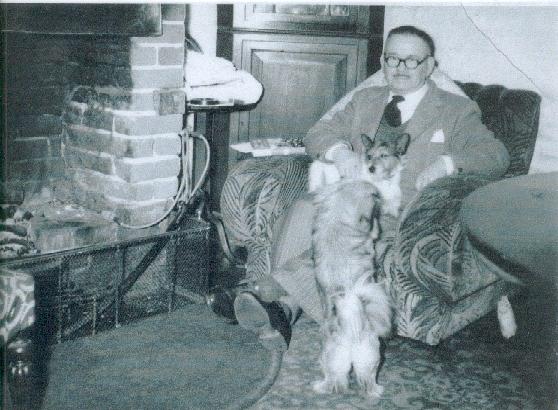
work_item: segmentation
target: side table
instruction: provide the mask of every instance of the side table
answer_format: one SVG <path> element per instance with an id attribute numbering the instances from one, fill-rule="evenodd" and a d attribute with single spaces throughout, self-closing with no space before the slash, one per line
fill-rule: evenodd
<path id="1" fill-rule="evenodd" d="M 521 269 L 510 269 L 516 276 L 521 275 L 521 279 L 536 296 L 536 302 L 529 303 L 524 312 L 531 323 L 540 323 L 534 330 L 528 331 L 530 343 L 548 341 L 548 355 L 545 359 L 550 369 L 549 374 L 555 375 L 556 363 L 558 355 L 558 259 L 558 172 L 526 175 L 492 183 L 478 189 L 464 200 L 461 211 L 461 218 L 472 242 L 482 246 L 501 260 Z"/>
<path id="2" fill-rule="evenodd" d="M 211 153 L 211 157 L 209 171 L 209 190 L 211 209 L 219 210 L 219 196 L 230 166 L 236 162 L 236 158 L 231 157 L 229 145 L 229 114 L 236 112 L 253 109 L 258 103 L 246 104 L 240 101 L 235 101 L 231 103 L 219 103 L 218 101 L 210 99 L 197 99 L 200 100 L 209 100 L 210 104 L 205 102 L 199 104 L 195 104 L 191 101 L 187 101 L 185 125 L 189 132 L 197 131 L 205 136 L 210 145 Z M 194 180 L 196 175 L 200 174 L 201 168 L 199 162 L 194 157 Z"/>
<path id="3" fill-rule="evenodd" d="M 553 286 L 558 286 L 558 199 L 558 172 L 540 174 L 532 174 L 503 180 L 489 184 L 476 190 L 464 200 L 461 211 L 462 222 L 473 240 L 485 246 L 506 261 L 524 268 Z"/>

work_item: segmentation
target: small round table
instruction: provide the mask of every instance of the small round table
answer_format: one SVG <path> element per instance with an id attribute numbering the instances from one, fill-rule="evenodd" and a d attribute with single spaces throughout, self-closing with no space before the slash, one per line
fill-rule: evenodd
<path id="1" fill-rule="evenodd" d="M 464 201 L 461 211 L 461 218 L 464 226 L 472 239 L 487 247 L 505 260 L 528 270 L 530 274 L 537 275 L 554 286 L 558 285 L 558 201 L 558 172 L 526 175 L 497 181 L 480 188 L 469 195 Z"/>

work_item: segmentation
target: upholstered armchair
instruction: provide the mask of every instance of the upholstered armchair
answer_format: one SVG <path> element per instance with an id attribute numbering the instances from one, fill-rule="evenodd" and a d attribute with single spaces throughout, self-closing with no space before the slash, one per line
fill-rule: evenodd
<path id="1" fill-rule="evenodd" d="M 404 210 L 394 240 L 379 265 L 388 282 L 391 294 L 395 302 L 395 322 L 397 334 L 435 345 L 494 309 L 502 295 L 512 295 L 519 289 L 518 285 L 503 279 L 506 275 L 490 258 L 479 251 L 470 243 L 460 223 L 459 212 L 462 201 L 470 192 L 490 182 L 487 178 L 471 174 L 461 174 L 437 180 L 422 191 Z M 269 251 L 275 223 L 282 214 L 307 188 L 307 171 L 310 160 L 307 156 L 271 157 L 246 159 L 238 162 L 228 175 L 221 197 L 221 213 L 229 244 L 234 249 L 247 248 L 246 270 L 248 278 L 258 278 L 269 274 Z M 482 121 L 506 146 L 510 153 L 511 163 L 504 178 L 528 173 L 538 131 L 540 96 L 531 91 L 508 89 L 499 85 L 484 86 L 476 83 L 457 83 L 461 91 L 477 102 L 482 112 Z"/>

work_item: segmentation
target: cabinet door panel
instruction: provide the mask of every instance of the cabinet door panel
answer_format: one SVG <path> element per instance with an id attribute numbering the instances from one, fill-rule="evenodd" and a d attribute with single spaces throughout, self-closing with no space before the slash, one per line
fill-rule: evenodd
<path id="1" fill-rule="evenodd" d="M 346 89 L 347 73 L 347 55 L 298 53 L 270 51 L 255 51 L 251 56 L 252 73 L 264 85 L 265 91 L 264 97 L 255 109 L 249 113 L 249 136 L 266 137 L 302 137 L 320 116 L 340 98 Z"/>
<path id="2" fill-rule="evenodd" d="M 264 86 L 264 96 L 255 109 L 239 115 L 238 129 L 233 123 L 232 130 L 236 128 L 238 132 L 238 140 L 244 141 L 256 138 L 284 137 L 291 138 L 304 136 L 310 127 L 338 100 L 365 77 L 366 63 L 360 48 L 365 48 L 366 40 L 334 39 L 339 41 L 335 43 L 328 39 L 314 37 L 284 36 L 276 41 L 268 41 L 263 37 L 259 40 L 255 40 L 253 35 L 249 38 L 242 38 L 237 38 L 240 51 L 236 56 L 236 64 L 254 75 Z"/>

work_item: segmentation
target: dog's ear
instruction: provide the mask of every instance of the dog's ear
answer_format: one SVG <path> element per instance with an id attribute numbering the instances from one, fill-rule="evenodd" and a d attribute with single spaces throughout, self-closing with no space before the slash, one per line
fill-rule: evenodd
<path id="1" fill-rule="evenodd" d="M 368 150 L 372 148 L 374 144 L 374 141 L 369 136 L 365 134 L 361 134 L 361 140 L 364 146 L 365 150 Z"/>
<path id="2" fill-rule="evenodd" d="M 399 135 L 396 141 L 395 151 L 396 155 L 400 156 L 405 154 L 409 145 L 410 141 L 410 136 L 408 133 L 404 133 L 400 135 Z"/>

